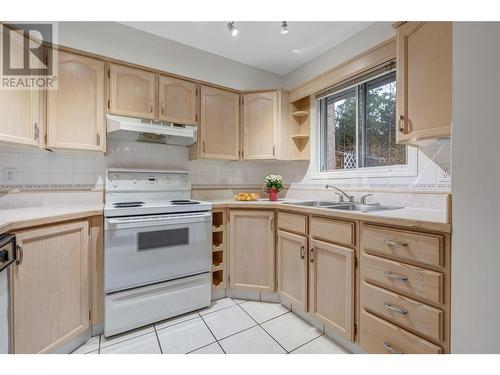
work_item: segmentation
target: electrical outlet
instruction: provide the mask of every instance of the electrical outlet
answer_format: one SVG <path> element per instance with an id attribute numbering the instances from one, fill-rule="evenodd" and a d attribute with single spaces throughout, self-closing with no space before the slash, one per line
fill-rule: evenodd
<path id="1" fill-rule="evenodd" d="M 445 165 L 440 167 L 440 177 L 439 182 L 443 183 L 450 182 L 451 182 L 451 172 L 450 167 L 449 165 Z"/>
<path id="2" fill-rule="evenodd" d="M 3 182 L 7 184 L 15 184 L 17 179 L 17 168 L 6 167 L 4 168 L 3 169 Z"/>

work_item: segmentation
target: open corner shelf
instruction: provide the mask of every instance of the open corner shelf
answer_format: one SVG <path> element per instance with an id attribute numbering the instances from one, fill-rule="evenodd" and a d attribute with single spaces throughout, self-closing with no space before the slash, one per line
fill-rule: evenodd
<path id="1" fill-rule="evenodd" d="M 310 137 L 309 134 L 299 133 L 300 134 L 296 134 L 292 135 L 292 139 L 296 140 L 300 140 L 307 139 Z"/>
<path id="2" fill-rule="evenodd" d="M 298 110 L 293 112 L 292 111 L 292 116 L 298 117 L 302 117 L 307 116 L 309 115 L 309 111 L 303 110 Z"/>

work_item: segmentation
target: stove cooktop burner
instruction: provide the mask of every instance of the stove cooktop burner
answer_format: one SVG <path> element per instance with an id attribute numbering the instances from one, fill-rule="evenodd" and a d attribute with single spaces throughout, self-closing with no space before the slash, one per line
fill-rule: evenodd
<path id="1" fill-rule="evenodd" d="M 201 203 L 197 201 L 185 200 L 171 200 L 170 203 L 174 205 L 187 205 L 198 204 Z"/>
<path id="2" fill-rule="evenodd" d="M 142 207 L 144 204 L 144 202 L 138 201 L 134 202 L 120 202 L 113 204 L 113 207 L 116 208 L 127 208 L 138 207 Z"/>

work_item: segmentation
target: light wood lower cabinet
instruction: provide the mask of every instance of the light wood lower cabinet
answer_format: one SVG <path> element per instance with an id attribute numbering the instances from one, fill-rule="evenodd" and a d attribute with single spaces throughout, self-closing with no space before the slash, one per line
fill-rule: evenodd
<path id="1" fill-rule="evenodd" d="M 278 233 L 278 249 L 277 253 L 278 261 L 278 289 L 279 293 L 288 299 L 291 303 L 305 311 L 307 310 L 307 270 L 308 266 L 307 253 L 307 237 L 286 232 L 280 230 Z"/>
<path id="2" fill-rule="evenodd" d="M 90 262 L 88 240 L 88 221 L 70 223 L 50 226 L 39 229 L 23 231 L 15 235 L 19 246 L 20 263 L 13 268 L 13 306 L 14 318 L 13 325 L 14 353 L 44 353 L 54 351 L 70 340 L 85 332 L 89 328 L 90 294 L 90 278 L 89 274 Z"/>
<path id="3" fill-rule="evenodd" d="M 354 250 L 336 245 L 312 239 L 309 254 L 309 312 L 314 316 L 341 335 L 352 341 L 354 340 L 354 284 L 355 254 Z"/>
<path id="4" fill-rule="evenodd" d="M 105 97 L 105 67 L 102 61 L 63 51 L 58 51 L 58 90 L 48 90 L 47 97 L 47 147 L 57 149 L 87 150 L 104 152 L 106 145 L 105 109 L 104 101 Z"/>
<path id="5" fill-rule="evenodd" d="M 230 243 L 229 250 L 229 284 L 230 288 L 234 288 L 268 292 L 275 292 L 275 243 L 274 220 L 274 211 L 258 210 L 231 210 L 229 218 L 229 239 Z"/>
<path id="6" fill-rule="evenodd" d="M 442 353 L 442 349 L 438 346 L 390 323 L 367 312 L 362 309 L 360 319 L 360 328 L 364 333 L 360 338 L 360 345 L 370 353 L 375 354 L 438 354 Z"/>

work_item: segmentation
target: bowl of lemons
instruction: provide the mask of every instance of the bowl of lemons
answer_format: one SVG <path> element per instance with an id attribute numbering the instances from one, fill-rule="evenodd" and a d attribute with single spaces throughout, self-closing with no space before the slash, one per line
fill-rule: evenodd
<path id="1" fill-rule="evenodd" d="M 256 193 L 240 192 L 234 196 L 234 199 L 237 201 L 255 201 L 259 199 L 260 199 L 260 194 Z"/>

